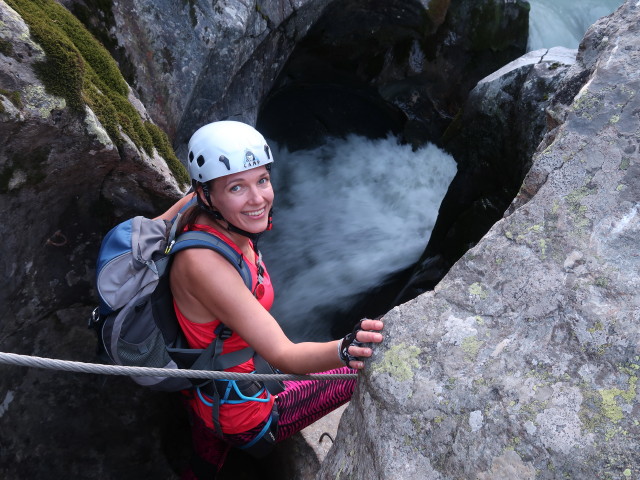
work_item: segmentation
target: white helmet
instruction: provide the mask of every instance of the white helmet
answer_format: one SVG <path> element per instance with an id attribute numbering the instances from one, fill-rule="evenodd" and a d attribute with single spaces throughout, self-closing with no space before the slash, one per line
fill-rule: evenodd
<path id="1" fill-rule="evenodd" d="M 263 136 L 256 130 L 247 124 L 235 121 L 219 121 L 202 126 L 192 136 L 188 145 L 188 169 L 192 180 L 204 183 L 216 178 L 267 165 L 273 162 L 272 153 Z"/>

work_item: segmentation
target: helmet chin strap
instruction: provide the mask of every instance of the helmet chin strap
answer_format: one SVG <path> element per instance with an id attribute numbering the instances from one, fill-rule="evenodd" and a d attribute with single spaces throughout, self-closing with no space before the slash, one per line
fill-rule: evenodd
<path id="1" fill-rule="evenodd" d="M 197 199 L 199 207 L 216 220 L 226 222 L 227 226 L 227 230 L 239 234 L 248 238 L 253 242 L 254 248 L 256 251 L 259 238 L 263 232 L 253 233 L 239 228 L 234 225 L 224 218 L 220 212 L 216 210 L 211 201 L 210 196 L 209 189 L 206 183 L 202 183 L 201 186 L 208 205 L 204 203 L 199 195 L 197 195 Z M 271 208 L 268 218 L 268 225 L 265 231 L 272 229 L 272 222 L 273 208 Z"/>

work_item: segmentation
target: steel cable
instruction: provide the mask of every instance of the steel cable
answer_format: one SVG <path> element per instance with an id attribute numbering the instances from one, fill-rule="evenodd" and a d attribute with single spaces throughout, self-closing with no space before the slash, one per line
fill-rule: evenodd
<path id="1" fill-rule="evenodd" d="M 306 375 L 242 373 L 221 371 L 213 371 L 165 368 L 138 367 L 114 365 L 96 364 L 47 358 L 10 353 L 0 352 L 0 363 L 21 366 L 73 372 L 109 375 L 164 377 L 177 377 L 205 379 L 247 380 L 247 379 L 260 381 L 279 380 L 345 380 L 357 378 L 357 374 L 310 374 Z"/>

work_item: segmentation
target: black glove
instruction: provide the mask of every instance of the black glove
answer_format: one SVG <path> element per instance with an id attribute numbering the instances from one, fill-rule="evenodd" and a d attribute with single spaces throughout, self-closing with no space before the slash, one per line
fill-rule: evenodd
<path id="1" fill-rule="evenodd" d="M 350 361 L 359 360 L 361 359 L 352 355 L 348 352 L 349 347 L 353 345 L 354 346 L 360 347 L 364 344 L 356 339 L 357 332 L 362 330 L 361 325 L 363 321 L 359 321 L 354 327 L 351 333 L 345 336 L 342 340 L 338 345 L 338 354 L 340 359 L 348 366 Z"/>

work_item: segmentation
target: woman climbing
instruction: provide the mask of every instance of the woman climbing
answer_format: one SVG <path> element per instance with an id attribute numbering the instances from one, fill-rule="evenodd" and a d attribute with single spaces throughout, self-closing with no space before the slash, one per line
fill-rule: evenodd
<path id="1" fill-rule="evenodd" d="M 285 373 L 350 373 L 363 368 L 362 358 L 371 356 L 372 349 L 362 344 L 382 342 L 383 322 L 376 320 L 363 320 L 342 340 L 320 343 L 312 342 L 292 343 L 269 312 L 274 298 L 274 291 L 257 246 L 258 235 L 271 228 L 274 194 L 270 180 L 270 171 L 273 161 L 272 153 L 263 136 L 247 124 L 231 121 L 220 121 L 203 126 L 194 133 L 189 142 L 188 167 L 195 193 L 176 204 L 161 217 L 171 219 L 194 195 L 197 203 L 185 210 L 179 225 L 180 231 L 201 230 L 220 238 L 243 256 L 252 274 L 252 290 L 248 289 L 235 267 L 216 252 L 206 249 L 188 249 L 176 254 L 171 270 L 171 286 L 177 318 L 191 348 L 205 348 L 213 342 L 220 358 L 229 359 L 216 365 L 221 369 L 236 372 L 261 372 L 268 364 Z M 190 412 L 195 457 L 183 478 L 215 478 L 231 447 L 241 448 L 258 457 L 266 454 L 274 444 L 291 436 L 349 400 L 355 386 L 355 380 L 325 381 L 288 381 L 278 388 L 256 382 L 239 382 L 220 380 L 189 392 L 188 404 Z"/>

